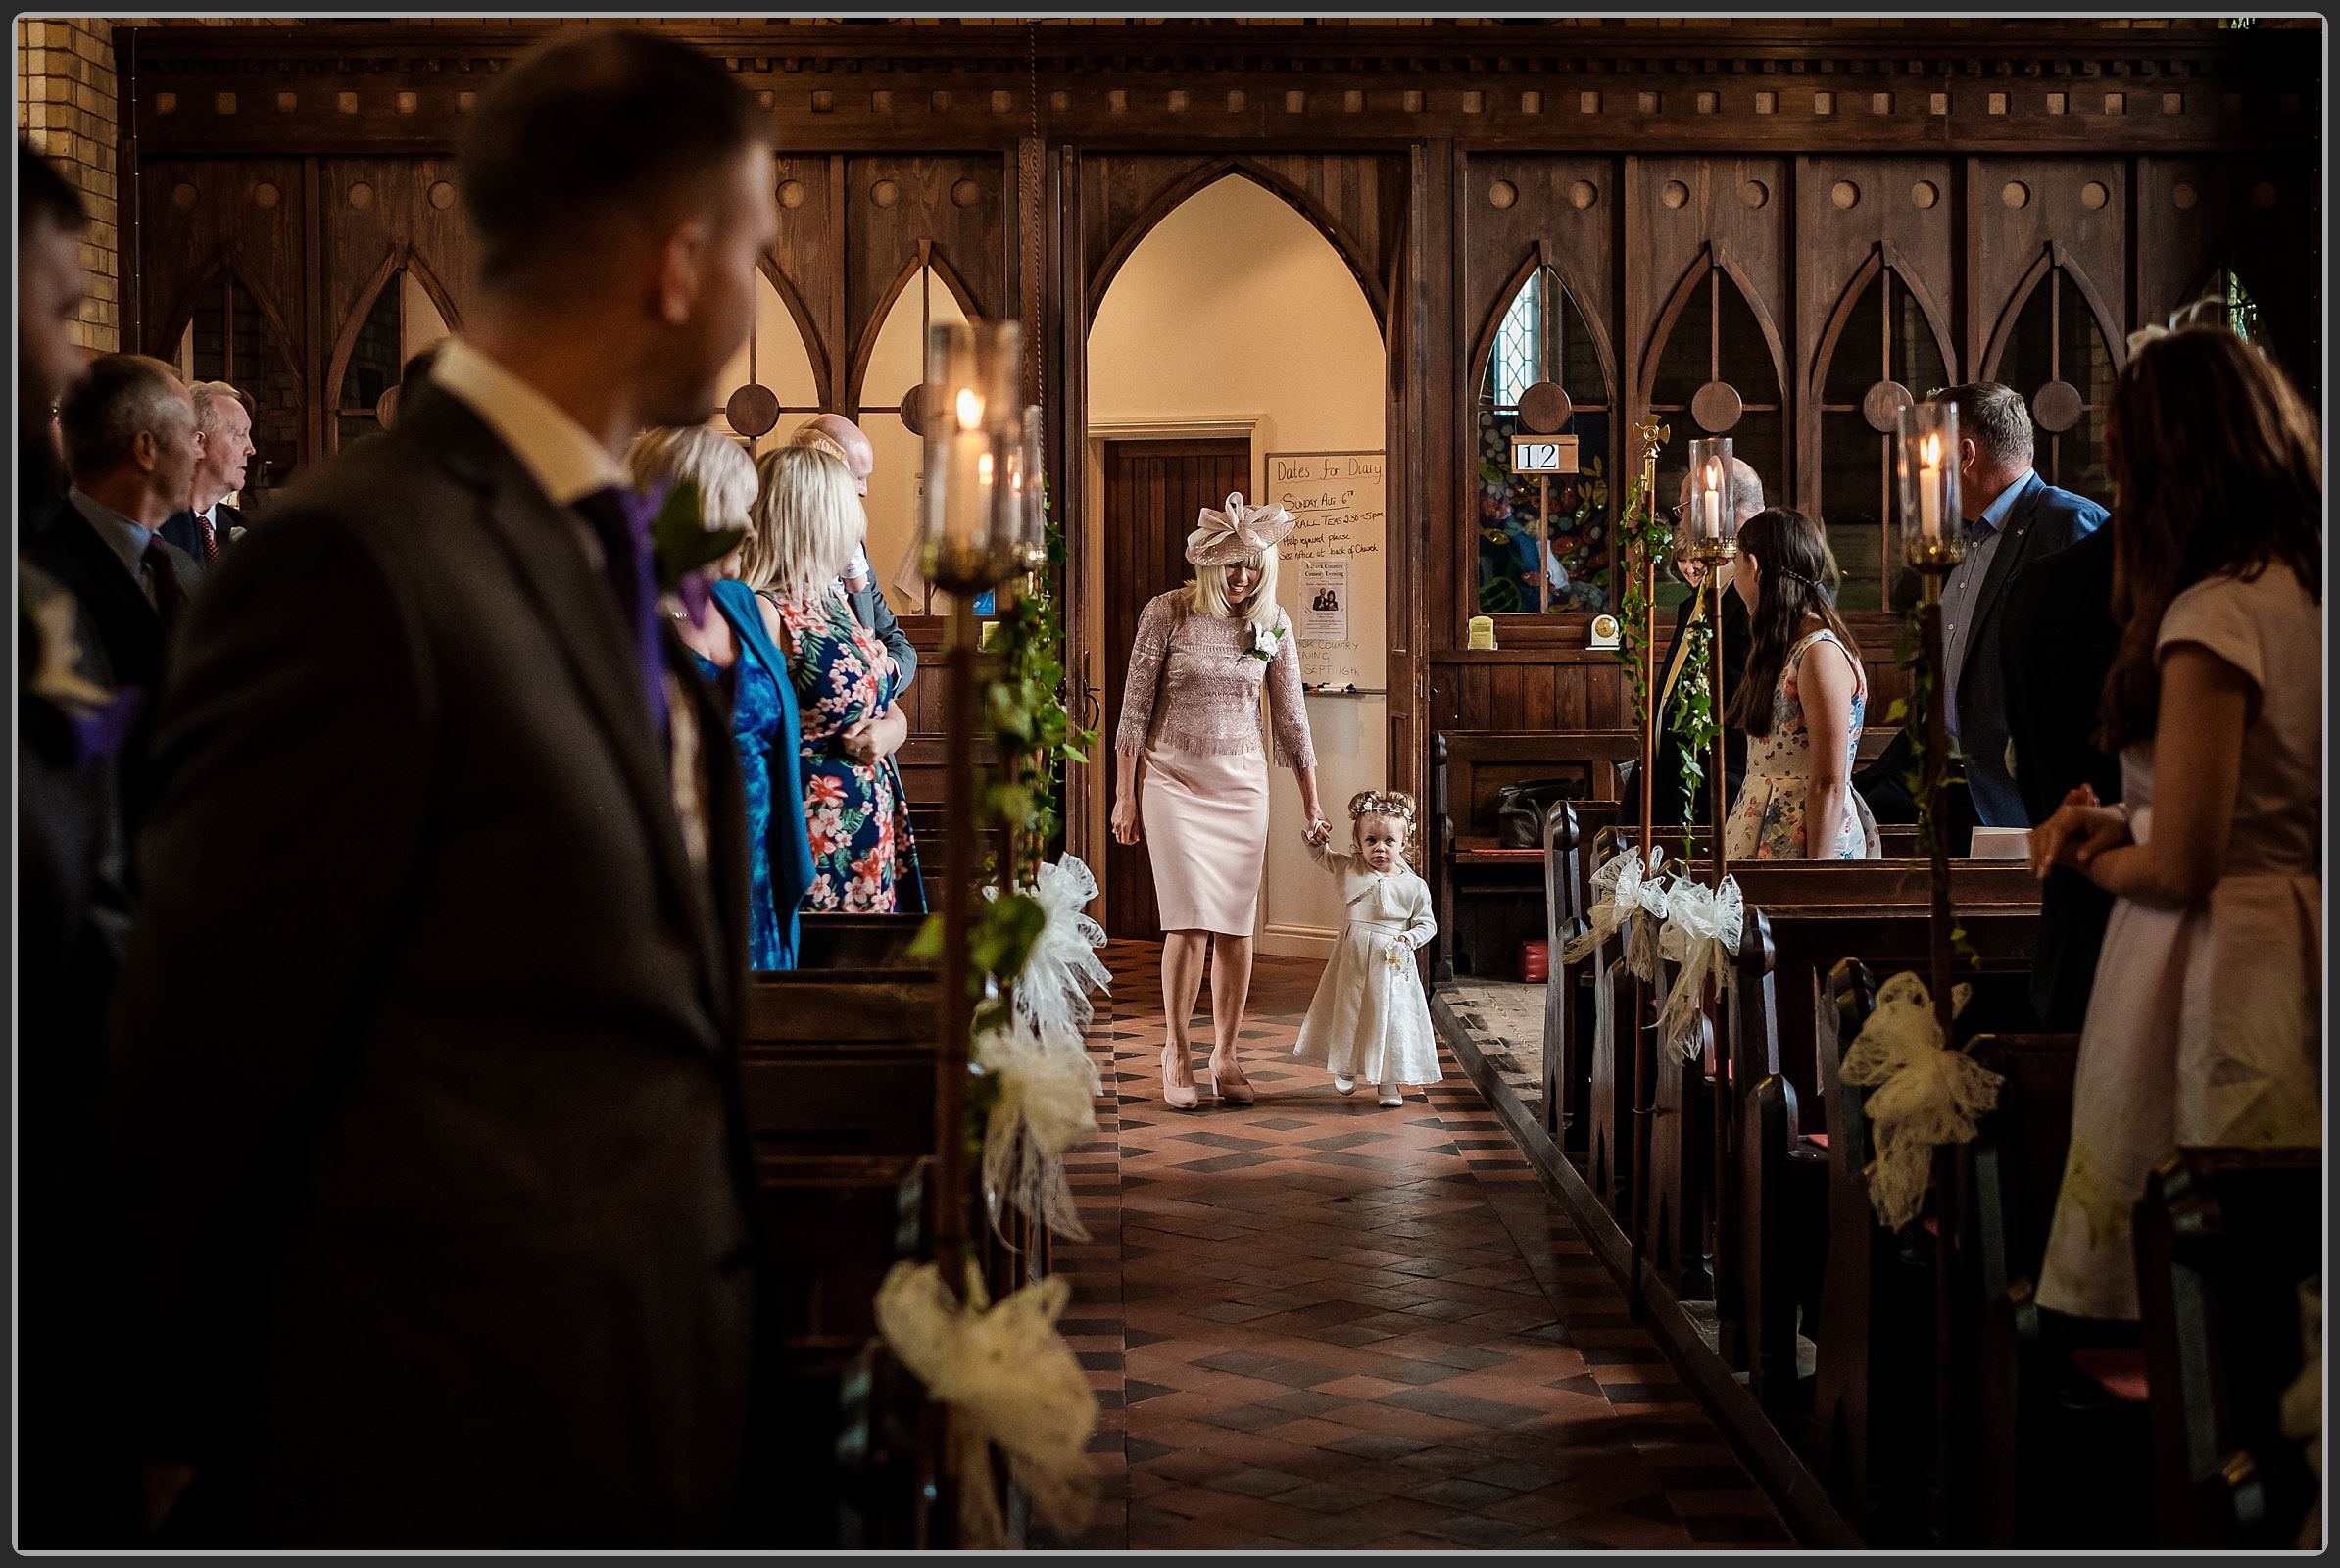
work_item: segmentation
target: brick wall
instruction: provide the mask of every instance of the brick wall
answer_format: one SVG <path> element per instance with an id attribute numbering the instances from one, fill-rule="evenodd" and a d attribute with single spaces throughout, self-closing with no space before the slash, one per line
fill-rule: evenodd
<path id="1" fill-rule="evenodd" d="M 90 216 L 82 249 L 89 284 L 74 335 L 80 343 L 108 351 L 118 348 L 121 317 L 118 186 L 116 167 L 118 102 L 111 22 L 103 19 L 18 20 L 20 126 L 37 149 L 53 159 L 81 193 Z"/>

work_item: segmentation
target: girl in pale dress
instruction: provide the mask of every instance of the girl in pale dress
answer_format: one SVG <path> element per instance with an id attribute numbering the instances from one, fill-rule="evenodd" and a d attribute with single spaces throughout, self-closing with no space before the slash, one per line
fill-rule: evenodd
<path id="1" fill-rule="evenodd" d="M 1294 771 L 1309 834 L 1323 828 L 1314 759 L 1292 622 L 1276 601 L 1277 545 L 1295 523 L 1283 506 L 1248 507 L 1234 493 L 1223 511 L 1202 509 L 1185 554 L 1197 570 L 1190 585 L 1152 599 L 1141 613 L 1115 735 L 1117 768 L 1112 826 L 1118 843 L 1146 841 L 1164 937 L 1163 975 L 1166 1037 L 1162 1060 L 1164 1102 L 1182 1110 L 1198 1106 L 1188 1031 L 1209 951 L 1214 1037 L 1210 1067 L 1215 1097 L 1232 1106 L 1253 1103 L 1255 1093 L 1238 1061 L 1237 1049 L 1252 966 L 1252 941 L 1269 820 L 1268 769 L 1260 739 L 1260 702 L 1265 684 L 1277 760 Z"/>
<path id="2" fill-rule="evenodd" d="M 1309 834 L 1310 854 L 1339 880 L 1347 920 L 1302 1023 L 1293 1056 L 1332 1071 L 1337 1092 L 1349 1095 L 1360 1078 L 1377 1084 L 1382 1107 L 1402 1105 L 1404 1086 L 1433 1084 L 1440 1078 L 1432 1024 L 1415 954 L 1437 934 L 1429 888 L 1406 862 L 1416 817 L 1414 802 L 1404 793 L 1368 791 L 1353 798 L 1348 808 L 1354 824 L 1356 853 L 1342 854 L 1329 850 L 1330 829 Z"/>
<path id="3" fill-rule="evenodd" d="M 1819 523 L 1793 509 L 1772 508 L 1754 514 L 1739 529 L 1732 584 L 1748 611 L 1751 643 L 1725 720 L 1749 736 L 1744 779 L 1726 825 L 1725 850 L 1731 859 L 1877 858 L 1881 850 L 1869 806 L 1850 787 L 1868 695 L 1859 650 L 1832 604 L 1834 564 Z"/>
<path id="4" fill-rule="evenodd" d="M 2077 1318 L 2134 1320 L 2139 1313 L 2131 1236 L 2132 1211 L 2155 1165 L 2178 1146 L 2316 1146 L 2320 1144 L 2322 565 L 2319 440 L 2313 416 L 2273 365 L 2222 327 L 2189 326 L 2141 344 L 2114 388 L 2106 448 L 2114 486 L 2115 612 L 2126 628 L 2104 691 L 2099 744 L 2121 757 L 2123 804 L 2100 806 L 2083 787 L 2032 834 L 2034 872 L 2072 866 L 2116 896 L 2079 1047 L 2072 1143 L 2037 1297 L 2041 1307 Z"/>

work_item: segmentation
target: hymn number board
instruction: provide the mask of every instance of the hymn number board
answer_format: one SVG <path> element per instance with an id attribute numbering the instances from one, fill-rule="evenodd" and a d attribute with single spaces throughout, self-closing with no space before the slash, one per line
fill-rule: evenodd
<path id="1" fill-rule="evenodd" d="M 1511 444 L 1511 467 L 1514 474 L 1572 474 L 1579 471 L 1579 440 L 1573 435 L 1513 436 Z"/>

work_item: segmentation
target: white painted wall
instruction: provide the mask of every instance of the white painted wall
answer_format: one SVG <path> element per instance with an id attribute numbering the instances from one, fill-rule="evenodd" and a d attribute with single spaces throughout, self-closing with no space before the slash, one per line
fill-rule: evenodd
<path id="1" fill-rule="evenodd" d="M 1111 281 L 1090 336 L 1088 366 L 1091 421 L 1255 420 L 1251 498 L 1261 493 L 1265 453 L 1316 450 L 1381 450 L 1386 443 L 1386 350 L 1366 297 L 1334 247 L 1297 212 L 1248 179 L 1231 175 L 1190 198 L 1146 235 Z M 1294 956 L 1328 955 L 1342 916 L 1332 883 L 1305 853 L 1297 791 L 1288 770 L 1273 773 L 1270 846 L 1262 904 L 1262 951 Z M 1340 843 L 1346 844 L 1345 803 L 1355 791 L 1387 783 L 1387 697 L 1308 697 L 1322 795 Z M 1381 624 L 1387 589 L 1359 582 L 1351 593 L 1370 624 Z M 1108 736 L 1090 779 L 1100 823 L 1110 765 Z M 1094 646 L 1101 646 L 1101 582 L 1086 596 Z M 1296 622 L 1301 602 L 1297 573 L 1290 573 L 1279 595 Z M 1386 688 L 1386 641 L 1377 671 L 1368 656 L 1365 684 Z M 1087 511 L 1095 529 L 1115 526 L 1094 503 Z M 1090 561 L 1102 561 L 1102 532 L 1091 540 Z M 1302 644 L 1303 677 L 1316 680 Z"/>

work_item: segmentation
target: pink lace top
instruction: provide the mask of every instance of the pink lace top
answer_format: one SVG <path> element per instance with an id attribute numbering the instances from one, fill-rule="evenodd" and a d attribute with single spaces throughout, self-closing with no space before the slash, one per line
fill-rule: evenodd
<path id="1" fill-rule="evenodd" d="M 1191 612 L 1186 589 L 1154 597 L 1143 612 L 1133 647 L 1115 737 L 1116 751 L 1138 754 L 1151 744 L 1187 754 L 1225 756 L 1256 753 L 1259 749 L 1258 710 L 1263 680 L 1267 688 L 1277 763 L 1296 769 L 1315 765 L 1293 632 L 1287 614 L 1280 606 L 1270 626 L 1258 627 L 1241 616 L 1214 617 Z M 1272 634 L 1273 654 L 1262 659 L 1254 649 Z"/>

